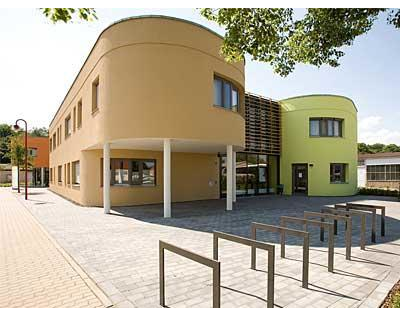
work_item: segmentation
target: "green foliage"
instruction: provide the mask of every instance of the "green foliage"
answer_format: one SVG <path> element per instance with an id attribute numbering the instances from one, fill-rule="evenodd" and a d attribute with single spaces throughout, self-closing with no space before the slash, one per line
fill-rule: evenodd
<path id="1" fill-rule="evenodd" d="M 97 17 L 95 9 L 91 8 L 41 8 L 42 13 L 49 19 L 54 23 L 61 22 L 67 23 L 72 21 L 74 14 L 81 20 L 88 21 L 92 21 L 97 19 Z"/>
<path id="2" fill-rule="evenodd" d="M 363 195 L 370 195 L 383 196 L 387 196 L 400 197 L 399 192 L 399 190 L 395 190 L 378 188 L 365 188 L 363 187 L 358 189 L 358 194 Z"/>
<path id="3" fill-rule="evenodd" d="M 0 183 L 0 187 L 11 187 L 12 184 L 10 183 Z"/>
<path id="4" fill-rule="evenodd" d="M 300 63 L 313 65 L 318 67 L 325 65 L 336 67 L 340 65 L 339 60 L 344 55 L 343 47 L 352 45 L 355 38 L 369 31 L 372 27 L 379 14 L 388 9 L 351 9 L 315 8 L 309 9 L 301 19 L 295 20 L 293 8 L 227 8 L 215 9 L 205 8 L 200 11 L 203 16 L 209 20 L 217 23 L 225 28 L 226 32 L 221 52 L 229 62 L 236 62 L 244 59 L 245 55 L 249 54 L 255 60 L 269 63 L 277 74 L 285 77 L 294 70 L 296 64 Z M 400 28 L 400 11 L 393 10 L 389 12 L 388 23 L 393 24 L 396 28 Z"/>
<path id="5" fill-rule="evenodd" d="M 30 130 L 29 131 L 29 135 L 35 137 L 48 137 L 48 129 L 45 127 L 43 127 L 39 128 L 35 127 Z"/>
<path id="6" fill-rule="evenodd" d="M 393 152 L 400 152 L 400 146 L 399 146 L 395 144 L 389 144 L 387 145 L 378 143 L 370 145 L 368 144 L 362 143 L 358 143 L 358 152 L 361 153 L 374 153 Z"/>
<path id="7" fill-rule="evenodd" d="M 11 164 L 15 166 L 20 166 L 24 164 L 25 162 L 25 148 L 23 140 L 22 133 L 16 133 L 15 135 L 11 136 L 9 150 L 6 155 L 11 161 Z M 33 166 L 33 157 L 30 155 L 28 155 L 28 168 Z"/>
<path id="8" fill-rule="evenodd" d="M 7 154 L 9 150 L 10 142 L 10 137 L 14 135 L 15 133 L 12 129 L 10 125 L 6 124 L 0 124 L 0 163 L 10 163 L 10 159 L 8 158 Z"/>

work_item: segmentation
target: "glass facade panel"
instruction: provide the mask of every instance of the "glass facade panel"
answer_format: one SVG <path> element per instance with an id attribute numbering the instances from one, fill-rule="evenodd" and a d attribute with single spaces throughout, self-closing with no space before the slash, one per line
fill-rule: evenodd
<path id="1" fill-rule="evenodd" d="M 231 108 L 231 84 L 225 81 L 223 83 L 223 107 L 227 108 Z"/>
<path id="2" fill-rule="evenodd" d="M 313 136 L 319 136 L 319 129 L 320 127 L 319 120 L 310 120 L 310 135 Z"/>
<path id="3" fill-rule="evenodd" d="M 143 161 L 143 172 L 142 170 L 143 177 L 142 184 L 145 185 L 154 185 L 155 183 L 155 162 L 153 161 Z"/>
<path id="4" fill-rule="evenodd" d="M 236 156 L 236 194 L 239 195 L 243 195 L 247 194 L 247 161 L 246 156 L 248 156 L 244 153 L 237 153 Z"/>
<path id="5" fill-rule="evenodd" d="M 259 155 L 258 158 L 258 193 L 260 194 L 264 194 L 268 193 L 268 180 L 267 182 L 268 176 L 268 165 L 267 156 L 265 155 Z"/>

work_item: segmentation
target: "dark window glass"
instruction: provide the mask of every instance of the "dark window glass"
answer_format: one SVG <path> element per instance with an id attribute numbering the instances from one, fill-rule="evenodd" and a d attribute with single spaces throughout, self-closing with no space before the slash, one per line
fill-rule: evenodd
<path id="1" fill-rule="evenodd" d="M 330 118 L 310 118 L 309 131 L 310 136 L 331 137 L 341 137 L 342 135 L 342 119 Z"/>
<path id="2" fill-rule="evenodd" d="M 155 160 L 147 159 L 149 160 L 141 159 L 111 159 L 111 174 L 112 172 L 111 181 L 111 185 L 156 185 L 156 164 Z"/>
<path id="3" fill-rule="evenodd" d="M 330 179 L 331 183 L 344 183 L 345 181 L 345 174 L 346 164 L 332 163 L 330 166 Z"/>
<path id="4" fill-rule="evenodd" d="M 234 85 L 234 84 L 224 79 L 218 77 L 214 77 L 214 105 L 223 107 L 229 109 L 233 111 L 238 111 L 239 103 L 239 93 L 238 89 Z"/>
<path id="5" fill-rule="evenodd" d="M 140 173 L 139 161 L 132 161 L 132 184 L 136 185 L 140 185 L 141 184 Z"/>

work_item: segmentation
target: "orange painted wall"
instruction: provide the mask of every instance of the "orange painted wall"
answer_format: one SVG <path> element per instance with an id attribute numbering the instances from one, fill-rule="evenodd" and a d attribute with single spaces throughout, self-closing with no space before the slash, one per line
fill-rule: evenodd
<path id="1" fill-rule="evenodd" d="M 49 138 L 47 137 L 34 137 L 28 136 L 28 148 L 37 148 L 37 155 L 34 159 L 34 167 L 36 168 L 45 167 L 49 167 Z"/>

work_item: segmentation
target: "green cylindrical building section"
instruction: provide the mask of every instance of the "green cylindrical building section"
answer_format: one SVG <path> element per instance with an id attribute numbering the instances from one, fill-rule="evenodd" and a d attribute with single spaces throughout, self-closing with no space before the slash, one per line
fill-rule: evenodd
<path id="1" fill-rule="evenodd" d="M 357 110 L 352 100 L 343 96 L 329 95 L 309 95 L 280 100 L 282 115 L 282 148 L 280 164 L 280 181 L 284 186 L 284 194 L 302 193 L 311 196 L 344 196 L 356 194 L 357 190 Z"/>

